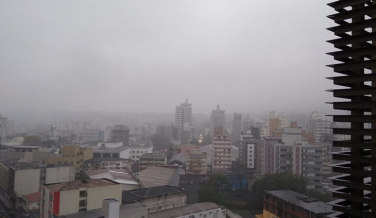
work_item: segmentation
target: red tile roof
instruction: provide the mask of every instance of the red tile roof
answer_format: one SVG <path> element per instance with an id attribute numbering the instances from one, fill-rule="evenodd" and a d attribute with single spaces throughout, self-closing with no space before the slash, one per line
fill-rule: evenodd
<path id="1" fill-rule="evenodd" d="M 41 193 L 39 192 L 34 192 L 36 193 L 32 193 L 24 196 L 27 200 L 29 203 L 34 202 L 39 202 L 41 197 Z"/>

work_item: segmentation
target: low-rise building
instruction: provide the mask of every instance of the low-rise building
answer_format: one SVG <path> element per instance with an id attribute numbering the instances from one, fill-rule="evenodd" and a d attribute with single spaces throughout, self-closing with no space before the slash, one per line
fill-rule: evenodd
<path id="1" fill-rule="evenodd" d="M 113 157 L 127 159 L 131 159 L 132 164 L 133 163 L 138 162 L 141 155 L 148 153 L 153 153 L 153 146 L 122 146 L 115 148 L 111 148 L 101 145 L 101 146 L 95 149 L 94 148 L 93 154 L 94 152 L 94 157 Z"/>
<path id="2" fill-rule="evenodd" d="M 147 207 L 143 204 L 139 203 L 128 204 L 122 205 L 117 201 L 113 199 L 107 199 L 103 200 L 103 204 L 102 209 L 93 210 L 87 211 L 61 216 L 61 218 L 125 218 L 197 218 L 201 217 L 206 218 L 226 218 L 226 209 L 223 208 L 214 203 L 210 202 L 205 202 L 178 207 L 152 213 L 148 213 Z"/>
<path id="3" fill-rule="evenodd" d="M 85 171 L 90 170 L 110 169 L 124 169 L 126 168 L 131 169 L 131 160 L 129 159 L 118 158 L 112 157 L 104 158 L 93 158 L 89 160 L 88 160 L 84 163 L 84 167 Z"/>
<path id="4" fill-rule="evenodd" d="M 92 129 L 94 130 L 86 130 L 80 131 L 80 141 L 85 142 L 92 142 L 99 141 L 100 137 L 100 131 L 98 130 Z"/>
<path id="5" fill-rule="evenodd" d="M 188 155 L 186 167 L 186 174 L 189 175 L 206 175 L 207 173 L 207 153 L 201 150 L 197 149 L 193 151 Z"/>
<path id="6" fill-rule="evenodd" d="M 167 164 L 167 156 L 162 154 L 159 154 L 147 153 L 140 156 L 139 165 L 140 172 L 141 171 L 145 169 L 149 166 L 157 166 L 162 165 L 162 166 Z"/>
<path id="7" fill-rule="evenodd" d="M 74 166 L 75 168 L 75 173 L 77 179 L 83 171 L 84 162 L 88 160 L 93 158 L 93 152 L 92 148 L 80 148 L 79 146 L 75 145 L 67 145 L 60 149 L 59 155 L 54 155 L 56 156 L 49 157 L 44 160 L 43 163 L 50 164 L 69 164 Z"/>
<path id="8" fill-rule="evenodd" d="M 323 202 L 307 197 L 303 195 L 290 190 L 277 190 L 275 191 L 265 191 L 263 202 L 264 200 L 263 214 L 257 215 L 256 214 L 256 218 L 283 217 L 306 218 L 310 217 L 315 218 L 323 218 L 332 213 L 333 213 L 332 207 Z"/>
<path id="9" fill-rule="evenodd" d="M 223 208 L 216 204 L 212 202 L 204 202 L 200 203 L 192 204 L 176 208 L 173 208 L 157 212 L 151 213 L 150 212 L 148 218 L 187 218 L 185 217 L 196 218 L 202 217 L 209 218 L 226 218 L 226 209 Z"/>
<path id="10" fill-rule="evenodd" d="M 79 180 L 62 183 L 51 184 L 41 186 L 40 218 L 45 218 L 56 217 L 76 213 L 83 211 L 102 208 L 102 200 L 111 198 L 120 202 L 122 193 L 122 185 L 106 179 L 99 179 L 97 180 L 85 180 L 83 181 Z"/>
<path id="11" fill-rule="evenodd" d="M 16 193 L 19 195 L 27 195 L 33 193 L 38 192 L 41 184 L 50 184 L 60 182 L 66 182 L 74 180 L 75 171 L 73 166 L 65 165 L 53 165 L 39 164 L 25 163 L 10 161 L 12 162 L 4 162 L 0 163 L 0 187 L 4 190 L 9 194 Z"/>
<path id="12" fill-rule="evenodd" d="M 137 202 L 145 204 L 147 207 L 149 212 L 154 212 L 186 205 L 187 199 L 187 194 L 186 190 L 180 187 L 174 186 L 170 186 L 167 185 L 163 186 L 159 186 L 147 188 L 139 189 L 128 191 L 123 191 L 122 198 L 122 204 L 131 204 Z"/>
<path id="13" fill-rule="evenodd" d="M 30 212 L 37 212 L 39 209 L 41 193 L 39 191 L 34 193 L 33 193 L 26 195 L 25 195 L 18 199 L 17 203 L 22 209 L 22 213 L 23 217 L 30 217 Z"/>
<path id="14" fill-rule="evenodd" d="M 90 170 L 85 172 L 87 176 L 91 179 L 108 179 L 123 185 L 123 190 L 132 190 L 141 188 L 139 183 L 133 174 L 129 170 L 125 168 L 126 169 L 108 169 L 94 170 Z"/>
<path id="15" fill-rule="evenodd" d="M 111 148 L 117 148 L 123 146 L 123 142 L 121 141 L 117 142 L 99 142 L 97 147 L 106 146 L 104 147 Z"/>

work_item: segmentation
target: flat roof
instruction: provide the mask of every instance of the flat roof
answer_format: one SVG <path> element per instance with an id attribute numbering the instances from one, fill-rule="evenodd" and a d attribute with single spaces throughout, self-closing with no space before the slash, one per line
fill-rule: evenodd
<path id="1" fill-rule="evenodd" d="M 158 196 L 167 195 L 171 194 L 186 193 L 185 189 L 180 187 L 174 186 L 164 185 L 166 186 L 159 186 L 147 188 L 137 189 L 127 191 L 123 191 L 122 196 L 122 203 L 124 204 L 128 204 L 136 202 L 140 202 L 147 198 Z"/>
<path id="2" fill-rule="evenodd" d="M 319 214 L 326 214 L 334 212 L 331 206 L 321 201 L 316 201 L 318 200 L 313 199 L 296 192 L 289 190 L 278 190 L 276 191 L 267 191 L 265 192 L 269 194 L 284 200 L 299 207 L 303 208 L 314 213 Z"/>
<path id="3" fill-rule="evenodd" d="M 179 217 L 192 214 L 195 213 L 206 212 L 204 211 L 212 210 L 220 208 L 218 205 L 212 202 L 201 202 L 203 203 L 198 203 L 184 206 L 165 210 L 157 212 L 151 213 L 149 213 L 149 218 L 172 218 Z"/>
<path id="4" fill-rule="evenodd" d="M 95 180 L 92 179 L 88 180 L 83 180 L 85 181 L 77 180 L 68 182 L 58 183 L 53 184 L 45 185 L 46 188 L 53 192 L 65 191 L 78 189 L 83 188 L 91 188 L 107 186 L 113 185 L 117 185 L 118 183 L 115 182 L 107 179 L 99 179 Z"/>
<path id="5" fill-rule="evenodd" d="M 85 163 L 97 163 L 104 162 L 119 161 L 128 161 L 126 160 L 130 161 L 130 159 L 119 158 L 111 157 L 106 157 L 102 158 L 93 158 L 89 160 L 85 161 Z"/>

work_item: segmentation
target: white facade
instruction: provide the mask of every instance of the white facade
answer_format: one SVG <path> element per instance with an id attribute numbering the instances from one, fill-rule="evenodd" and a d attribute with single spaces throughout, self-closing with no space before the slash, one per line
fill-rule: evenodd
<path id="1" fill-rule="evenodd" d="M 251 143 L 247 144 L 246 143 L 248 153 L 247 156 L 247 168 L 255 168 L 255 144 Z"/>
<path id="2" fill-rule="evenodd" d="M 132 163 L 136 162 L 140 160 L 140 156 L 143 154 L 148 153 L 153 153 L 153 147 L 149 146 L 151 147 L 146 147 L 136 146 L 138 147 L 133 147 L 130 149 L 129 158 L 127 159 L 131 159 Z"/>
<path id="3" fill-rule="evenodd" d="M 80 136 L 81 140 L 80 141 L 86 142 L 90 142 L 99 141 L 100 134 L 99 130 L 84 130 L 80 132 Z"/>
<path id="4" fill-rule="evenodd" d="M 123 142 L 121 141 L 119 142 L 99 142 L 97 147 L 104 146 L 108 147 L 109 148 L 117 148 L 123 146 Z"/>

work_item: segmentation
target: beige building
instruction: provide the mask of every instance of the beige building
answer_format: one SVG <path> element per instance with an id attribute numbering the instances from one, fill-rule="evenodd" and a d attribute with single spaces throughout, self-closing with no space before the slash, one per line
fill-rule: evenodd
<path id="1" fill-rule="evenodd" d="M 166 165 L 167 163 L 167 157 L 168 156 L 164 155 L 149 153 L 144 153 L 146 154 L 141 155 L 139 159 L 139 170 L 141 171 L 145 169 L 149 166 L 153 166 Z"/>
<path id="2" fill-rule="evenodd" d="M 207 153 L 203 151 L 198 149 L 193 151 L 188 155 L 186 163 L 186 174 L 189 175 L 206 175 L 207 173 Z"/>
<path id="3" fill-rule="evenodd" d="M 213 159 L 213 172 L 225 172 L 229 170 L 231 170 L 232 163 L 231 158 L 231 150 L 232 146 L 230 136 L 224 130 L 220 128 L 216 128 L 212 138 L 214 154 Z"/>
<path id="4" fill-rule="evenodd" d="M 74 166 L 75 168 L 75 175 L 77 179 L 82 171 L 83 172 L 84 167 L 84 162 L 93 158 L 93 150 L 90 148 L 80 148 L 79 146 L 75 145 L 65 145 L 60 151 L 59 155 L 54 156 L 52 157 L 46 158 L 43 162 L 47 164 L 70 164 Z"/>
<path id="5" fill-rule="evenodd" d="M 0 164 L 0 186 L 9 193 L 15 192 L 19 195 L 25 195 L 33 193 L 38 192 L 41 184 L 49 184 L 53 183 L 62 182 L 72 181 L 74 178 L 74 170 L 73 166 L 51 166 L 40 164 L 36 164 L 16 162 L 4 162 Z"/>
<path id="6" fill-rule="evenodd" d="M 98 180 L 89 180 L 81 181 L 79 180 L 42 186 L 41 191 L 40 216 L 42 218 L 49 218 L 53 216 L 59 216 L 76 213 L 78 212 L 102 208 L 102 201 L 105 199 L 114 199 L 120 202 L 122 198 L 122 185 L 106 179 L 100 179 Z"/>

